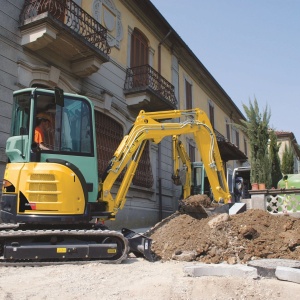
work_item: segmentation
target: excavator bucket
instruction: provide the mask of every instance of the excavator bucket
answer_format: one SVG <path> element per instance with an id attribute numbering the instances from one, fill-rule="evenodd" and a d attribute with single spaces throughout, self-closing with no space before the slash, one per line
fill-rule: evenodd
<path id="1" fill-rule="evenodd" d="M 152 239 L 149 238 L 143 235 L 126 228 L 123 228 L 121 232 L 124 236 L 124 237 L 128 239 L 129 245 L 130 248 L 129 253 L 133 253 L 136 257 L 143 257 L 149 261 L 154 263 L 154 258 L 151 251 L 151 247 Z"/>
<path id="2" fill-rule="evenodd" d="M 207 217 L 218 214 L 222 213 L 226 213 L 229 214 L 229 204 L 226 204 L 212 203 L 210 198 L 206 195 L 195 195 L 179 201 L 179 207 L 178 209 L 179 213 L 183 214 L 187 214 L 197 219 L 207 218 Z"/>

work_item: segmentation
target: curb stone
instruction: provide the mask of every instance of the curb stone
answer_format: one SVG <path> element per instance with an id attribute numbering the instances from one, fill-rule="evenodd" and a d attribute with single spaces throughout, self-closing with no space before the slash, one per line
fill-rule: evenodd
<path id="1" fill-rule="evenodd" d="M 285 267 L 278 266 L 276 269 L 275 275 L 279 280 L 283 280 L 300 284 L 300 269 Z"/>
<path id="2" fill-rule="evenodd" d="M 259 276 L 267 278 L 277 278 L 275 274 L 276 268 L 279 267 L 296 268 L 300 268 L 300 261 L 288 259 L 262 259 L 258 260 L 254 260 L 247 263 L 248 266 L 255 267 L 257 270 Z"/>
<path id="3" fill-rule="evenodd" d="M 189 265 L 184 267 L 183 272 L 188 276 L 194 277 L 209 276 L 217 276 L 221 277 L 230 276 L 244 278 L 250 278 L 255 279 L 260 277 L 269 278 L 273 278 L 277 279 L 296 283 L 300 284 L 300 261 L 291 260 L 287 259 L 262 259 L 249 262 L 247 266 L 240 264 L 231 265 L 225 264 L 212 264 L 198 263 L 194 265 Z"/>
<path id="4" fill-rule="evenodd" d="M 219 264 L 205 264 L 200 263 L 198 264 L 184 267 L 184 271 L 187 275 L 192 277 L 211 276 L 218 276 L 222 277 L 229 276 L 233 276 L 243 278 L 250 278 L 254 279 L 258 277 L 257 271 L 256 268 L 243 265 L 239 264 L 235 265 Z"/>

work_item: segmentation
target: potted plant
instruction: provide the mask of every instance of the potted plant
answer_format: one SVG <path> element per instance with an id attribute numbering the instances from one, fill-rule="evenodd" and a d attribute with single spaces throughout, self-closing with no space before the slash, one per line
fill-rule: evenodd
<path id="1" fill-rule="evenodd" d="M 244 103 L 243 106 L 246 116 L 246 120 L 241 120 L 242 125 L 237 126 L 248 136 L 250 147 L 250 160 L 251 168 L 250 179 L 254 190 L 257 184 L 265 184 L 267 187 L 270 183 L 271 174 L 269 157 L 268 152 L 269 126 L 269 122 L 271 114 L 267 106 L 262 113 L 259 110 L 258 103 L 255 97 L 253 104 L 249 99 L 249 108 Z"/>

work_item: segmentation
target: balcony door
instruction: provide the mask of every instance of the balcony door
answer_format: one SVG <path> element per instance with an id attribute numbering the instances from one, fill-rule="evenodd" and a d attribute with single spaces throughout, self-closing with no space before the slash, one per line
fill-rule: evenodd
<path id="1" fill-rule="evenodd" d="M 149 53 L 148 44 L 148 40 L 144 34 L 139 30 L 135 28 L 132 34 L 131 41 L 131 57 L 130 66 L 131 68 L 136 67 L 142 66 L 148 64 L 148 57 Z"/>
<path id="2" fill-rule="evenodd" d="M 139 30 L 135 28 L 132 34 L 131 41 L 131 53 L 130 66 L 133 74 L 133 87 L 140 87 L 148 85 L 148 67 L 149 51 L 148 40 L 144 34 Z"/>

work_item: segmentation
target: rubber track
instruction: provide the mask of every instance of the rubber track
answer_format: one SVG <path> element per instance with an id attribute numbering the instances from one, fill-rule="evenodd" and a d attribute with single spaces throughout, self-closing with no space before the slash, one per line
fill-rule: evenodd
<path id="1" fill-rule="evenodd" d="M 6 238 L 17 237 L 45 236 L 49 235 L 64 236 L 71 236 L 75 237 L 84 235 L 110 237 L 114 237 L 118 238 L 123 241 L 123 245 L 124 247 L 122 255 L 118 259 L 114 260 L 95 260 L 97 259 L 89 260 L 80 260 L 50 261 L 52 260 L 42 262 L 36 261 L 21 261 L 13 262 L 5 261 L 3 257 L 0 257 L 0 266 L 41 266 L 50 265 L 73 264 L 83 264 L 93 262 L 98 262 L 108 264 L 118 264 L 127 258 L 129 250 L 129 246 L 128 241 L 120 232 L 107 230 L 95 230 L 91 229 L 87 230 L 83 229 L 77 230 L 11 230 L 11 227 L 18 227 L 16 226 L 11 226 L 11 224 L 0 224 L 0 243 L 3 244 Z M 7 229 L 9 230 L 2 230 Z"/>

